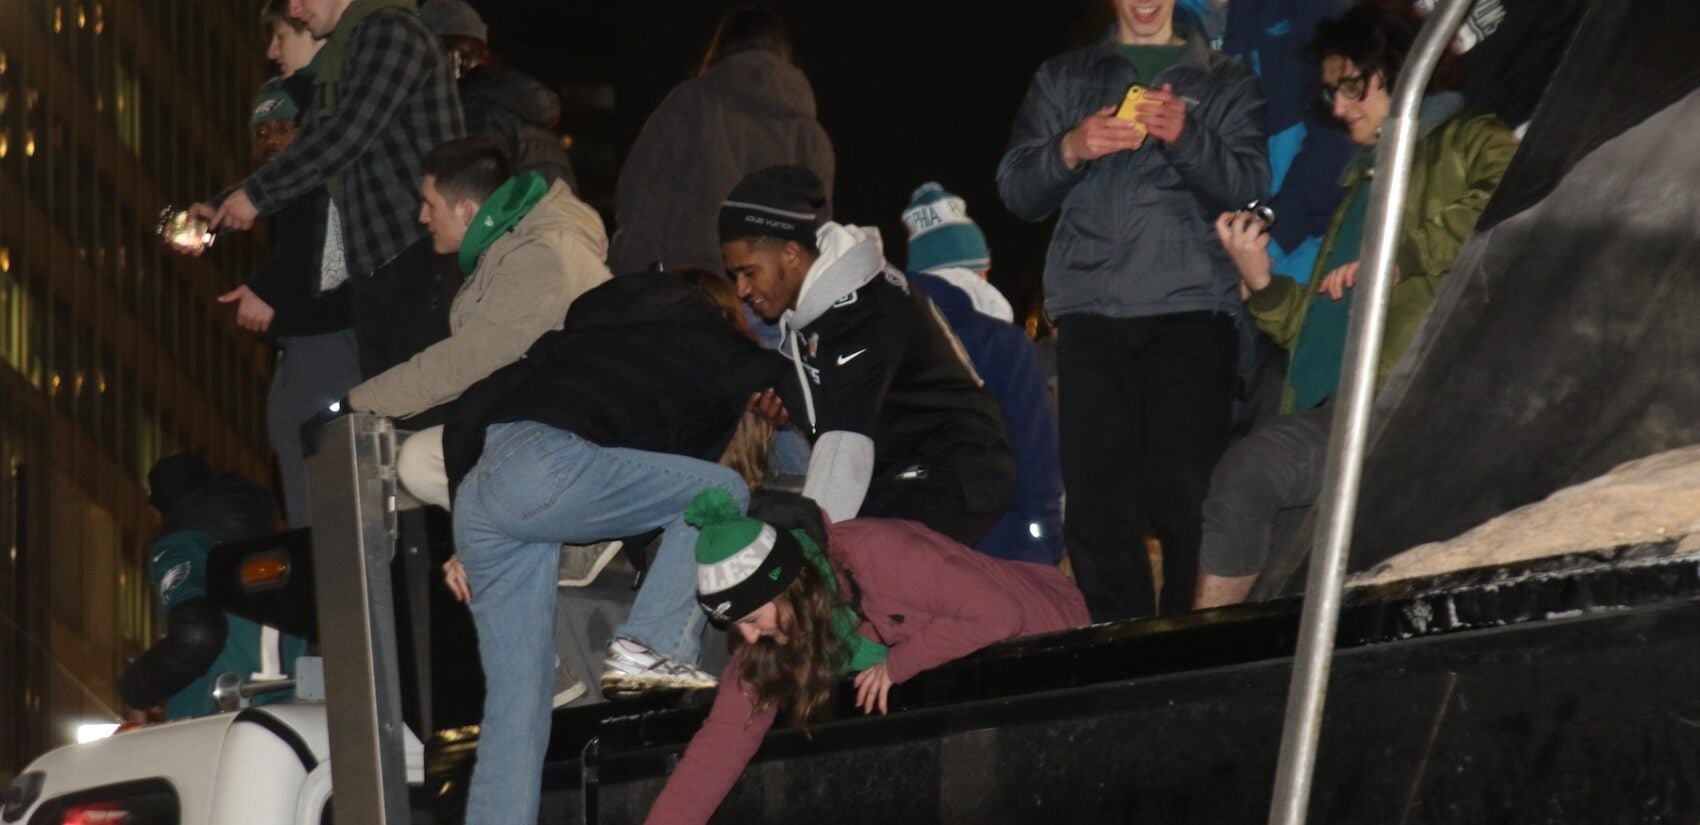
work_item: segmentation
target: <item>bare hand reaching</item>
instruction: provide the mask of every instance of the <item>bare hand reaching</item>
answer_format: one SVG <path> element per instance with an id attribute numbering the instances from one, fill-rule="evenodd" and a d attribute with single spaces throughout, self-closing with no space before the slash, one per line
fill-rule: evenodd
<path id="1" fill-rule="evenodd" d="M 224 304 L 236 302 L 236 322 L 238 326 L 256 332 L 262 333 L 267 331 L 275 316 L 275 311 L 270 305 L 246 286 L 241 286 L 217 297 L 218 302 Z"/>
<path id="2" fill-rule="evenodd" d="M 881 662 L 857 674 L 854 678 L 854 683 L 857 689 L 856 705 L 867 714 L 872 714 L 876 708 L 881 715 L 888 714 L 888 693 L 893 684 L 886 663 Z"/>
<path id="3" fill-rule="evenodd" d="M 457 601 L 469 605 L 472 597 L 468 578 L 463 564 L 456 555 L 451 557 L 443 566 L 445 583 Z"/>

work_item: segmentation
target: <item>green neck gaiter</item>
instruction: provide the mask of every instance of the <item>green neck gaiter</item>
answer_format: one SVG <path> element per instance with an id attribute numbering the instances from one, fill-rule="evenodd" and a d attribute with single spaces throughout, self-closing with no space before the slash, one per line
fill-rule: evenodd
<path id="1" fill-rule="evenodd" d="M 519 222 L 547 193 L 550 184 L 538 173 L 533 171 L 512 177 L 491 193 L 480 208 L 464 235 L 458 257 L 459 265 L 463 276 L 470 276 L 484 251 L 498 238 Z"/>
<path id="2" fill-rule="evenodd" d="M 889 648 L 859 633 L 861 618 L 855 609 L 841 600 L 837 575 L 824 555 L 805 532 L 799 530 L 794 533 L 798 538 L 806 558 L 821 574 L 836 605 L 831 612 L 834 632 L 844 640 L 849 651 L 849 657 L 838 669 L 840 675 L 858 672 L 885 661 Z"/>

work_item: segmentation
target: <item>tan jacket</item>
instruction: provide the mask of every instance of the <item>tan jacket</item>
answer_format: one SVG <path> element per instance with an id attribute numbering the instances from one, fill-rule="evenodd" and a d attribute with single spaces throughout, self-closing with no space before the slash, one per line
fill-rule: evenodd
<path id="1" fill-rule="evenodd" d="M 540 201 L 507 233 L 492 244 L 457 294 L 450 309 L 450 336 L 351 390 L 348 399 L 355 410 L 394 417 L 412 416 L 457 398 L 467 388 L 502 367 L 519 360 L 543 333 L 561 328 L 569 306 L 582 293 L 611 278 L 604 260 L 608 243 L 600 215 L 572 194 L 565 184 L 557 181 Z"/>

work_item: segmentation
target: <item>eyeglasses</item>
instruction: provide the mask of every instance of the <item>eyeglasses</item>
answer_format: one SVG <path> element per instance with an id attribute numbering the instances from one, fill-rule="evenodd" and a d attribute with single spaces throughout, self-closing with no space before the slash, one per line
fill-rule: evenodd
<path id="1" fill-rule="evenodd" d="M 1367 96 L 1369 75 L 1359 74 L 1342 77 L 1338 83 L 1333 85 L 1323 84 L 1320 89 L 1321 99 L 1325 105 L 1332 107 L 1339 96 L 1352 101 L 1362 101 Z"/>

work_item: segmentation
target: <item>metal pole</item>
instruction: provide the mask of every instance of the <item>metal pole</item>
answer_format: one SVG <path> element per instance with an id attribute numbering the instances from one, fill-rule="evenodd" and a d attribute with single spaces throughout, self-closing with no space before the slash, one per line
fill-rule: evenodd
<path id="1" fill-rule="evenodd" d="M 395 436 L 392 421 L 375 415 L 353 414 L 332 421 L 322 429 L 319 448 L 307 461 L 317 602 L 325 682 L 335 817 L 338 821 L 371 825 L 396 825 L 410 821 L 391 570 L 395 549 Z"/>
<path id="2" fill-rule="evenodd" d="M 1404 205 L 1417 137 L 1418 113 L 1426 85 L 1470 5 L 1470 0 L 1440 0 L 1415 40 L 1393 94 L 1392 109 L 1381 130 L 1370 202 L 1344 361 L 1340 393 L 1337 397 L 1318 519 L 1320 528 L 1312 555 L 1269 819 L 1270 825 L 1302 825 L 1306 821 L 1349 546 L 1354 521 L 1376 377 Z"/>

